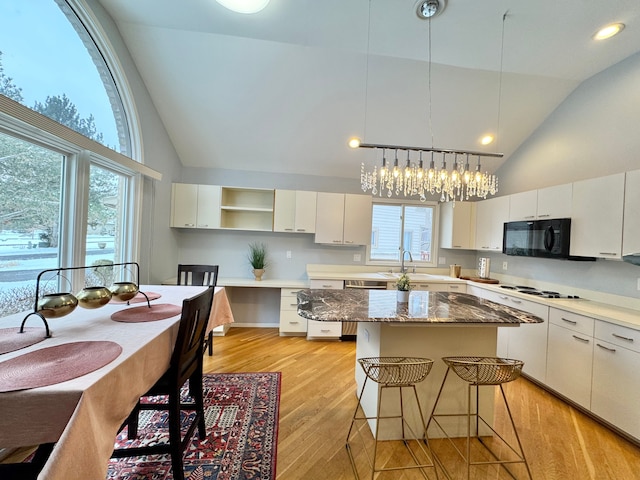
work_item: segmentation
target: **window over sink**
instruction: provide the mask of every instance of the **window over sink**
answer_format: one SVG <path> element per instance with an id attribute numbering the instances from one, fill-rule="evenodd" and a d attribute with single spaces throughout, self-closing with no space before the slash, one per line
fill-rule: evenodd
<path id="1" fill-rule="evenodd" d="M 422 266 L 435 266 L 435 255 L 433 251 L 433 243 L 435 223 L 435 212 L 436 204 L 396 204 L 374 201 L 373 206 L 371 242 L 368 248 L 368 262 L 373 263 L 395 265 L 399 265 L 402 259 L 401 254 L 405 251 L 405 264 L 416 264 Z"/>

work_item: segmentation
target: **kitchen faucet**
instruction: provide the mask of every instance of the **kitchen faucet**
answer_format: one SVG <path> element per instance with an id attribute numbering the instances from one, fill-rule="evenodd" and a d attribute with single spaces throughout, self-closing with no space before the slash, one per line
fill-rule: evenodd
<path id="1" fill-rule="evenodd" d="M 406 270 L 404 264 L 405 257 L 408 252 L 410 261 L 411 262 L 413 262 L 412 255 L 410 251 L 406 250 L 402 250 L 401 259 L 401 273 L 406 273 Z"/>

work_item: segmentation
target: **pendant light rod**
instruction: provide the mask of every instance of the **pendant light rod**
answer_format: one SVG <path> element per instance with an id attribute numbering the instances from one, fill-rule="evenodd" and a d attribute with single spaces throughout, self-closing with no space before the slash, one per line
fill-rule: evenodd
<path id="1" fill-rule="evenodd" d="M 374 144 L 364 143 L 360 143 L 356 145 L 360 148 L 387 149 L 392 150 L 402 150 L 422 152 L 432 152 L 450 154 L 472 155 L 475 156 L 488 157 L 501 158 L 505 155 L 502 153 L 496 153 L 473 151 L 463 150 L 447 149 L 432 147 L 419 147 L 399 145 Z"/>

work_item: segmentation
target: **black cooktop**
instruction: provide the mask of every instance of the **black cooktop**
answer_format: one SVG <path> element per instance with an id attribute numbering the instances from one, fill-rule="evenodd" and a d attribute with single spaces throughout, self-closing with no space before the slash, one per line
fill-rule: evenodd
<path id="1" fill-rule="evenodd" d="M 558 298 L 579 299 L 580 297 L 576 295 L 565 295 L 558 292 L 545 290 L 539 290 L 533 287 L 523 286 L 501 285 L 500 288 L 517 291 L 517 292 L 539 297 L 546 298 Z"/>

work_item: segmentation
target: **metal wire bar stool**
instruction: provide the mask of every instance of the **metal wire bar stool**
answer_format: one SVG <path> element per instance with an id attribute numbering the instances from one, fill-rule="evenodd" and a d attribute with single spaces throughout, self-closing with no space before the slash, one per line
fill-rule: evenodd
<path id="1" fill-rule="evenodd" d="M 446 357 L 442 359 L 448 367 L 443 380 L 427 424 L 427 430 L 433 423 L 450 442 L 455 450 L 466 462 L 466 479 L 470 479 L 471 466 L 492 465 L 502 466 L 515 479 L 514 473 L 507 467 L 511 464 L 521 463 L 525 466 L 529 479 L 532 480 L 531 472 L 504 392 L 503 385 L 516 379 L 520 376 L 524 362 L 514 359 L 490 357 L 457 356 L 459 357 Z M 511 444 L 486 421 L 480 414 L 479 391 L 480 386 L 498 386 L 508 415 L 510 425 L 517 444 L 517 448 Z M 435 413 L 448 376 L 451 371 L 467 383 L 467 413 Z M 444 417 L 466 417 L 466 451 L 462 452 L 452 439 L 438 419 Z M 504 454 L 502 459 L 483 439 L 479 432 L 481 428 L 485 427 L 506 446 L 509 451 L 513 453 L 513 457 L 508 460 Z M 471 439 L 476 438 L 494 460 L 472 461 L 471 446 Z M 472 404 L 473 393 L 475 393 L 475 411 L 473 411 Z M 472 436 L 472 424 L 474 429 Z"/>
<path id="2" fill-rule="evenodd" d="M 346 440 L 346 447 L 356 479 L 359 477 L 352 449 L 353 440 L 357 435 L 362 441 L 363 449 L 367 457 L 371 471 L 371 480 L 378 472 L 412 469 L 419 469 L 423 477 L 429 479 L 424 468 L 434 468 L 436 479 L 440 478 L 436 466 L 437 460 L 431 451 L 426 433 L 426 426 L 415 385 L 425 379 L 431 370 L 434 361 L 426 358 L 404 357 L 370 357 L 357 359 L 366 375 L 358 400 Z M 376 464 L 376 456 L 378 452 L 380 420 L 399 419 L 401 427 L 401 439 L 413 460 L 415 464 L 390 467 L 378 468 Z M 406 419 L 402 392 L 405 387 L 412 390 L 416 402 L 420 420 L 423 431 L 417 436 Z M 381 402 L 383 389 L 395 388 L 399 389 L 399 399 L 400 415 L 381 415 Z M 379 384 L 376 416 L 366 416 L 361 402 L 367 383 L 370 380 Z M 368 420 L 375 420 L 373 455 L 366 449 L 364 436 L 360 429 L 368 425 Z M 411 441 L 415 442 L 424 461 L 419 460 L 414 450 L 410 445 Z M 358 415 L 361 408 L 363 415 Z"/>

